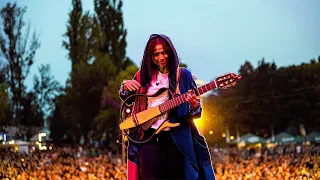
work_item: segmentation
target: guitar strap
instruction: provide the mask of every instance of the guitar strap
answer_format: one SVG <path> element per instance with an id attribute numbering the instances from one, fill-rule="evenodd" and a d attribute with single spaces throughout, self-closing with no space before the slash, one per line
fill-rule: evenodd
<path id="1" fill-rule="evenodd" d="M 168 90 L 170 93 L 172 97 L 176 97 L 176 96 L 181 94 L 180 91 L 179 85 L 180 77 L 182 73 L 181 72 L 183 68 L 178 67 L 177 71 L 176 82 L 175 93 L 173 93 L 170 89 L 169 87 Z"/>

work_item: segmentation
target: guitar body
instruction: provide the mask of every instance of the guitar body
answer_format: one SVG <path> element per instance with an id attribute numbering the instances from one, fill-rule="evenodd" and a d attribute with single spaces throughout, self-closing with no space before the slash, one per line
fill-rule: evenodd
<path id="1" fill-rule="evenodd" d="M 139 126 L 144 130 L 146 130 L 151 127 L 152 124 L 158 119 L 154 118 L 161 115 L 165 113 L 161 113 L 159 106 L 155 106 L 157 107 L 152 107 L 127 118 L 125 121 L 120 124 L 120 130 L 133 128 L 134 127 Z M 180 123 L 171 123 L 167 121 L 163 122 L 156 131 L 156 134 L 160 132 L 163 129 L 167 127 L 175 127 L 180 125 Z M 163 92 L 163 90 L 159 90 L 159 92 L 155 93 L 156 94 L 151 97 L 153 97 Z M 130 97 L 131 98 L 133 98 L 135 96 L 140 96 L 139 94 L 135 95 L 135 94 Z M 126 100 L 123 104 L 125 105 L 126 104 Z M 130 107 L 132 108 L 135 106 L 134 105 Z"/>
<path id="2" fill-rule="evenodd" d="M 155 107 L 148 109 L 144 111 L 140 112 L 135 115 L 137 119 L 138 124 L 135 124 L 132 116 L 128 118 L 122 123 L 120 124 L 120 128 L 121 130 L 125 129 L 129 129 L 138 126 L 136 125 L 140 125 L 145 129 L 149 128 L 148 125 L 149 123 L 151 127 L 152 122 L 153 123 L 151 120 L 152 118 L 157 116 L 161 114 L 161 113 L 158 107 Z M 147 122 L 148 121 L 150 122 Z"/>

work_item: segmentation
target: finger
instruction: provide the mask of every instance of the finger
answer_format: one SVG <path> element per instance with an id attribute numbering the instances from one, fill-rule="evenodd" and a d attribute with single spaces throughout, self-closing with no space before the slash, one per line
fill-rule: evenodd
<path id="1" fill-rule="evenodd" d="M 194 102 L 193 101 L 193 96 L 195 96 L 193 91 L 192 90 L 188 90 L 188 95 L 190 103 Z"/>
<path id="2" fill-rule="evenodd" d="M 124 86 L 126 89 L 131 91 L 130 86 L 130 82 L 128 81 L 126 81 L 124 85 Z"/>
<path id="3" fill-rule="evenodd" d="M 134 80 L 133 83 L 134 84 L 138 87 L 142 86 L 140 84 L 140 83 Z"/>
<path id="4" fill-rule="evenodd" d="M 139 86 L 138 85 L 133 83 L 132 86 L 135 90 L 139 88 Z"/>
<path id="5" fill-rule="evenodd" d="M 130 84 L 129 83 L 128 87 L 130 91 L 134 91 L 136 89 Z"/>
<path id="6" fill-rule="evenodd" d="M 194 93 L 193 98 L 193 100 L 196 102 L 198 102 L 198 98 Z"/>
<path id="7" fill-rule="evenodd" d="M 131 84 L 132 89 L 135 90 L 139 89 L 139 87 L 134 84 Z"/>
<path id="8" fill-rule="evenodd" d="M 187 100 L 189 102 L 191 98 L 190 94 L 187 94 L 186 98 L 186 102 Z"/>
<path id="9" fill-rule="evenodd" d="M 198 102 L 195 101 L 197 101 L 196 97 L 192 96 L 190 96 L 190 98 L 188 102 L 193 105 Z"/>
<path id="10" fill-rule="evenodd" d="M 127 89 L 130 91 L 132 91 L 131 85 L 130 87 L 128 84 Z"/>

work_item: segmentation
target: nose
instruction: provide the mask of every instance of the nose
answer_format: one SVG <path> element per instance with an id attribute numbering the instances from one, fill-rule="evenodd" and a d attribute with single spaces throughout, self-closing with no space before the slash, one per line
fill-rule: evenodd
<path id="1" fill-rule="evenodd" d="M 160 53 L 159 56 L 159 60 L 165 59 L 165 55 L 162 53 Z"/>

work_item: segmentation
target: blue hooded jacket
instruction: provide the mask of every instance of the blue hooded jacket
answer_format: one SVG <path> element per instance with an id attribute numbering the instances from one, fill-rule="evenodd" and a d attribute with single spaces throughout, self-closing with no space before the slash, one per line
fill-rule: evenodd
<path id="1" fill-rule="evenodd" d="M 185 157 L 184 169 L 185 179 L 188 180 L 199 180 L 197 179 L 211 180 L 215 179 L 214 173 L 211 162 L 211 158 L 207 144 L 204 137 L 199 132 L 193 120 L 193 119 L 201 117 L 201 105 L 197 113 L 190 113 L 190 105 L 186 102 L 170 111 L 169 117 L 169 121 L 173 123 L 179 122 L 181 124 L 175 128 L 171 128 L 170 133 L 174 141 Z M 185 94 L 188 90 L 192 89 L 192 85 L 197 86 L 190 71 L 185 68 L 179 68 L 179 58 L 171 40 L 167 36 L 160 34 L 152 34 L 150 37 L 145 49 L 140 71 L 135 75 L 134 79 L 138 80 L 143 87 L 147 87 L 151 79 L 147 63 L 147 46 L 151 39 L 155 37 L 162 37 L 169 45 L 172 50 L 172 57 L 168 63 L 169 69 L 169 87 L 172 92 L 176 92 L 176 86 L 179 85 L 180 94 Z M 138 156 L 139 150 L 139 144 L 129 141 L 128 150 L 128 161 L 132 162 L 138 166 L 139 166 L 139 160 Z M 129 91 L 124 93 L 122 89 L 120 89 L 120 98 L 123 100 L 130 95 Z M 137 141 L 139 138 L 139 133 L 134 133 L 129 136 Z M 180 69 L 178 83 L 175 81 L 178 75 L 177 70 Z"/>

